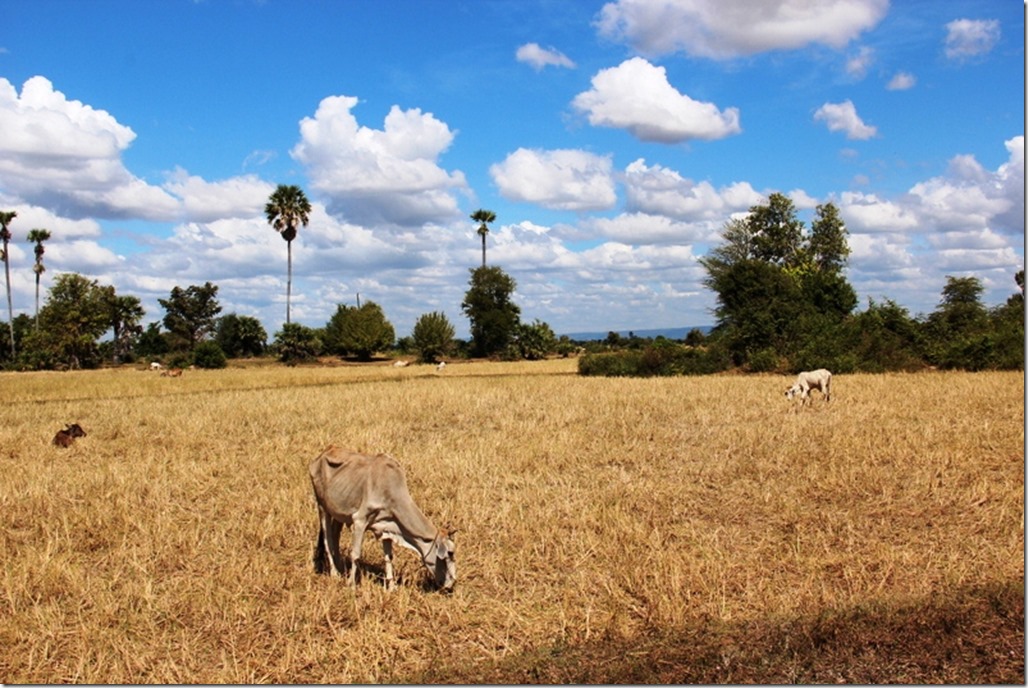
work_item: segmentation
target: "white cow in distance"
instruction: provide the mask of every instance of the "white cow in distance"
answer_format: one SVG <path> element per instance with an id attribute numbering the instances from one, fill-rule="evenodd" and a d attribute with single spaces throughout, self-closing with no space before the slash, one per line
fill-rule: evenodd
<path id="1" fill-rule="evenodd" d="M 818 369 L 813 371 L 806 371 L 799 373 L 793 385 L 786 390 L 785 395 L 790 401 L 797 393 L 801 399 L 801 406 L 811 400 L 810 393 L 814 388 L 821 392 L 826 403 L 830 401 L 830 392 L 832 373 L 826 369 Z"/>

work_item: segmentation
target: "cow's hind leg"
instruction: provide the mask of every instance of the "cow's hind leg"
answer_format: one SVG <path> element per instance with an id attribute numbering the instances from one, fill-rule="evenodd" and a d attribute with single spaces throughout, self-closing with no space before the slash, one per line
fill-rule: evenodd
<path id="1" fill-rule="evenodd" d="M 395 586 L 392 561 L 393 557 L 393 541 L 388 537 L 383 537 L 382 542 L 385 564 L 385 581 L 387 590 L 392 590 Z"/>
<path id="2" fill-rule="evenodd" d="M 339 547 L 339 542 L 342 524 L 334 519 L 322 509 L 321 514 L 321 526 L 319 532 L 319 551 L 323 546 L 327 553 L 328 566 L 326 572 L 336 576 L 341 576 L 345 567 Z"/>
<path id="3" fill-rule="evenodd" d="M 313 557 L 313 563 L 315 574 L 324 574 L 328 572 L 330 566 L 328 553 L 325 544 L 325 534 L 324 529 L 319 520 L 319 532 L 316 541 L 315 551 Z"/>

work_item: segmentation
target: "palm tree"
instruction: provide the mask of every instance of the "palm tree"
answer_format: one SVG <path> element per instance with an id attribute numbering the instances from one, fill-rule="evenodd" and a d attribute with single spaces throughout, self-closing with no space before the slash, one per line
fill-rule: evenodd
<path id="1" fill-rule="evenodd" d="M 3 249 L 0 255 L 5 265 L 6 289 L 9 312 L 9 324 L 11 355 L 13 360 L 16 354 L 15 347 L 13 317 L 13 306 L 9 265 L 9 242 L 12 236 L 9 230 L 9 224 L 18 214 L 13 211 L 0 211 L 0 240 L 2 240 Z"/>
<path id="2" fill-rule="evenodd" d="M 42 273 L 46 271 L 43 262 L 43 256 L 45 252 L 43 243 L 51 238 L 51 234 L 47 229 L 35 228 L 29 232 L 27 239 L 30 242 L 35 242 L 34 252 L 35 254 L 35 262 L 33 269 L 35 276 L 35 326 L 38 331 L 39 296 L 40 280 Z"/>
<path id="3" fill-rule="evenodd" d="M 482 267 L 486 267 L 486 237 L 489 232 L 488 223 L 492 222 L 496 220 L 496 215 L 493 211 L 482 209 L 478 209 L 469 217 L 473 220 L 480 223 L 477 232 L 480 236 L 482 241 Z"/>
<path id="4" fill-rule="evenodd" d="M 311 205 L 300 186 L 280 184 L 271 195 L 265 207 L 265 212 L 268 221 L 287 243 L 288 268 L 286 324 L 290 324 L 290 309 L 292 274 L 291 241 L 296 238 L 299 224 L 307 226 L 311 209 Z"/>

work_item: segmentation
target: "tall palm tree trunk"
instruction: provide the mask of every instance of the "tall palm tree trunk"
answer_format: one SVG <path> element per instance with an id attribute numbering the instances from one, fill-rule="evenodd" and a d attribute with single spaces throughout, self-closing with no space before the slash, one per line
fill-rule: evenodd
<path id="1" fill-rule="evenodd" d="M 40 272 L 36 271 L 35 280 L 35 330 L 38 331 L 39 323 L 38 324 L 39 308 L 39 299 L 40 277 Z"/>
<path id="2" fill-rule="evenodd" d="M 290 324 L 290 314 L 291 292 L 292 275 L 291 256 L 291 246 L 292 242 L 288 240 L 287 245 L 287 299 L 286 324 Z"/>
<path id="3" fill-rule="evenodd" d="M 9 314 L 9 323 L 10 345 L 12 359 L 16 357 L 15 339 L 13 321 L 13 306 L 11 284 L 9 264 L 9 245 L 6 238 L 3 243 L 6 284 L 6 292 Z"/>
<path id="4" fill-rule="evenodd" d="M 482 240 L 482 267 L 486 267 L 486 234 L 482 232 L 481 236 Z"/>

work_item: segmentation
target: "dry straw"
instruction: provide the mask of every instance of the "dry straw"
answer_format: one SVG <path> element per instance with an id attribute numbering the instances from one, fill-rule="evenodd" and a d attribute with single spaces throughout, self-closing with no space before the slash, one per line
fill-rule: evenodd
<path id="1" fill-rule="evenodd" d="M 799 409 L 782 395 L 790 380 L 770 375 L 628 380 L 579 378 L 572 360 L 527 364 L 455 363 L 439 373 L 431 366 L 237 367 L 167 378 L 140 369 L 0 375 L 5 402 L 0 434 L 0 682 L 136 683 L 559 682 L 1024 682 L 1024 389 L 1022 373 L 836 375 L 832 402 Z M 394 455 L 404 465 L 412 494 L 431 520 L 458 526 L 458 589 L 449 597 L 423 589 L 423 568 L 406 549 L 397 554 L 398 589 L 388 594 L 376 578 L 382 550 L 373 542 L 364 548 L 369 570 L 357 590 L 312 571 L 311 558 L 318 524 L 305 464 L 329 443 Z M 89 433 L 66 450 L 49 444 L 55 430 L 78 421 Z"/>

